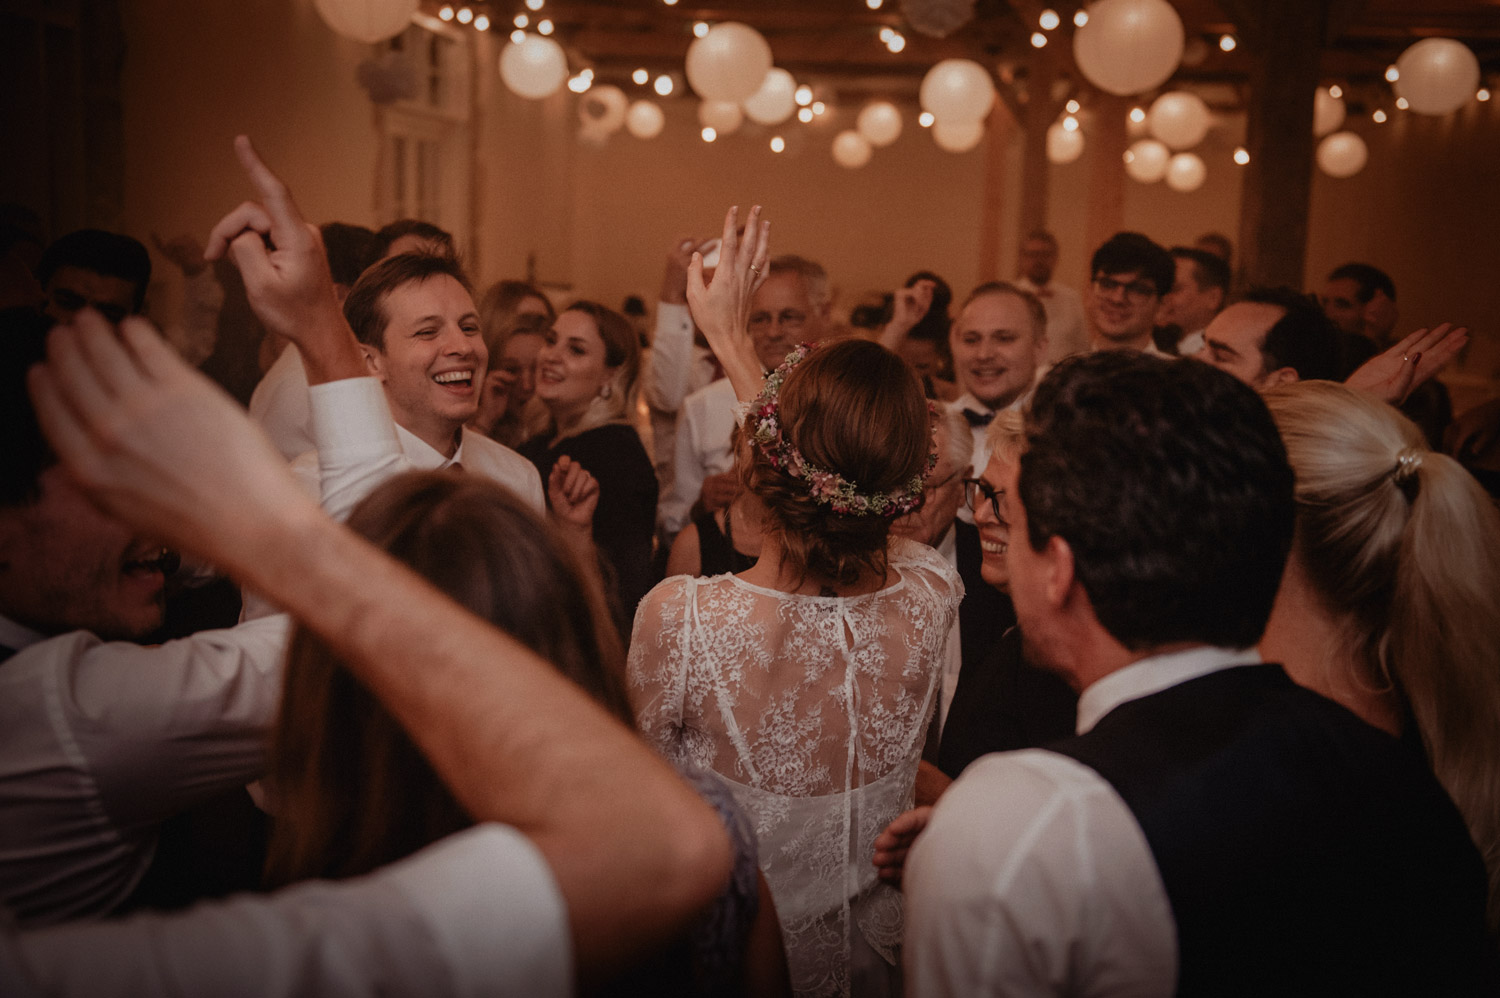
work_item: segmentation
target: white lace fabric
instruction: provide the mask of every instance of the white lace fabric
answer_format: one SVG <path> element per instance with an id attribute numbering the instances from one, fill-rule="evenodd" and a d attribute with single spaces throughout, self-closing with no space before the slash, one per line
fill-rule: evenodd
<path id="1" fill-rule="evenodd" d="M 873 840 L 890 820 L 910 806 L 917 765 L 952 620 L 962 597 L 962 585 L 949 563 L 930 548 L 897 538 L 890 549 L 891 584 L 877 592 L 848 598 L 792 595 L 751 585 L 733 576 L 669 578 L 650 593 L 639 607 L 629 657 L 629 685 L 640 729 L 668 758 L 712 769 L 726 779 L 755 824 L 762 866 L 784 931 L 794 990 L 800 995 L 849 995 L 852 955 L 863 944 L 893 963 L 901 932 L 900 894 L 877 882 L 871 861 Z"/>

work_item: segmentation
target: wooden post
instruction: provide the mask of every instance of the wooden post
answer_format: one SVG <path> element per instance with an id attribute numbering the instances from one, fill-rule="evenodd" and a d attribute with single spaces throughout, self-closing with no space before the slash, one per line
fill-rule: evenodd
<path id="1" fill-rule="evenodd" d="M 997 100 L 989 115 L 986 127 L 985 173 L 981 195 L 980 238 L 977 282 L 1000 279 L 1002 252 L 1002 220 L 1006 181 L 1007 148 L 1016 125 L 1015 120 L 1004 101 Z"/>
<path id="2" fill-rule="evenodd" d="M 1091 102 L 1092 119 L 1089 136 L 1089 209 L 1085 234 L 1086 238 L 1085 254 L 1090 256 L 1094 250 L 1123 227 L 1125 174 L 1123 156 L 1128 144 L 1126 120 L 1132 101 L 1126 98 L 1100 93 Z"/>

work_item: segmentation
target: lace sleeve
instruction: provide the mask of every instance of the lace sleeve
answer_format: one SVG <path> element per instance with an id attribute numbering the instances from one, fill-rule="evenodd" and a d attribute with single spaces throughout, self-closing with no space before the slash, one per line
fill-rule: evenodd
<path id="1" fill-rule="evenodd" d="M 695 587 L 692 577 L 681 576 L 668 579 L 655 587 L 643 598 L 637 610 L 627 661 L 628 692 L 641 736 L 669 759 L 679 759 L 682 736 L 689 650 L 688 605 Z"/>

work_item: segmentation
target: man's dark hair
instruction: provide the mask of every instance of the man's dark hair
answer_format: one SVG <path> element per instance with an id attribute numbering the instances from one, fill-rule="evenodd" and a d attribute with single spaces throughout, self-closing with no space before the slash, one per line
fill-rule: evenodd
<path id="1" fill-rule="evenodd" d="M 359 342 L 385 351 L 385 330 L 389 320 L 384 308 L 385 299 L 395 289 L 409 283 L 422 282 L 434 277 L 444 275 L 454 278 L 472 295 L 471 285 L 456 260 L 450 257 L 408 253 L 382 260 L 363 273 L 344 301 L 344 315 Z"/>
<path id="2" fill-rule="evenodd" d="M 1243 296 L 1243 302 L 1274 305 L 1284 309 L 1285 313 L 1268 331 L 1261 349 L 1264 359 L 1262 375 L 1286 366 L 1296 370 L 1300 380 L 1338 380 L 1339 366 L 1339 332 L 1313 296 L 1303 294 L 1289 287 L 1254 287 Z"/>
<path id="3" fill-rule="evenodd" d="M 1217 232 L 1207 232 L 1196 239 L 1197 247 L 1220 257 L 1228 265 L 1232 255 L 1233 246 L 1231 240 L 1224 234 Z"/>
<path id="4" fill-rule="evenodd" d="M 1367 303 L 1372 299 L 1376 291 L 1384 292 L 1389 299 L 1395 302 L 1396 296 L 1395 287 L 1390 277 L 1383 271 L 1369 264 L 1354 262 L 1339 266 L 1328 275 L 1328 281 L 1347 279 L 1354 281 L 1358 289 L 1356 297 L 1360 303 Z"/>
<path id="5" fill-rule="evenodd" d="M 394 242 L 405 236 L 411 235 L 440 244 L 443 248 L 443 255 L 456 258 L 457 254 L 454 238 L 447 231 L 429 222 L 410 218 L 393 221 L 376 232 L 377 251 L 376 258 L 384 256 Z"/>
<path id="6" fill-rule="evenodd" d="M 377 236 L 375 232 L 363 226 L 337 222 L 328 222 L 319 227 L 333 282 L 351 288 L 364 271 L 379 259 L 383 251 L 377 252 Z"/>
<path id="7" fill-rule="evenodd" d="M 1186 259 L 1193 262 L 1195 279 L 1199 288 L 1219 288 L 1227 297 L 1231 281 L 1231 274 L 1228 265 L 1224 259 L 1208 251 L 1191 247 L 1177 246 L 1168 251 L 1173 259 Z"/>
<path id="8" fill-rule="evenodd" d="M 0 311 L 0 428 L 0 507 L 28 506 L 40 498 L 38 479 L 42 472 L 58 459 L 41 432 L 26 384 L 27 370 L 44 358 L 46 334 L 52 323 L 49 318 L 30 308 L 13 308 Z"/>
<path id="9" fill-rule="evenodd" d="M 1038 387 L 1026 420 L 1027 449 L 1021 460 L 1019 487 L 1032 548 L 1040 551 L 1051 536 L 1059 536 L 1071 546 L 1075 572 L 1102 627 L 1133 652 L 1179 641 L 1237 648 L 1253 646 L 1263 634 L 1291 543 L 1294 517 L 1292 472 L 1277 429 L 1259 395 L 1235 378 L 1207 364 L 1166 360 L 1131 351 L 1109 351 L 1070 358 L 1055 366 Z"/>
<path id="10" fill-rule="evenodd" d="M 1175 265 L 1169 252 L 1143 234 L 1127 231 L 1116 234 L 1098 248 L 1093 255 L 1090 265 L 1091 278 L 1103 275 L 1138 273 L 1156 286 L 1158 295 L 1165 295 L 1172 287 L 1175 275 Z"/>
<path id="11" fill-rule="evenodd" d="M 144 245 L 129 236 L 96 229 L 81 229 L 60 237 L 45 250 L 37 266 L 36 279 L 45 290 L 58 270 L 70 266 L 121 279 L 133 284 L 135 288 L 132 311 L 138 314 L 143 306 L 151 274 L 150 257 Z"/>

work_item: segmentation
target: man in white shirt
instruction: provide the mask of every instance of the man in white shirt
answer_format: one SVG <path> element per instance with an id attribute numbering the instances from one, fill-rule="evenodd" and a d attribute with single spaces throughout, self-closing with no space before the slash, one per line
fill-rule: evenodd
<path id="1" fill-rule="evenodd" d="M 1048 352 L 1046 314 L 1043 304 L 1031 293 L 1006 282 L 991 282 L 978 286 L 966 300 L 952 326 L 949 339 L 956 381 L 963 393 L 950 407 L 961 413 L 971 427 L 972 447 L 971 468 L 983 469 L 989 461 L 987 427 L 997 411 L 1022 408 L 1029 397 Z M 972 523 L 972 513 L 962 508 L 958 516 L 967 523 Z"/>
<path id="2" fill-rule="evenodd" d="M 1256 654 L 1293 537 L 1292 475 L 1275 425 L 1254 391 L 1210 367 L 1115 351 L 1076 359 L 1042 381 L 1027 416 L 1028 448 L 1004 489 L 1011 593 L 1028 650 L 1079 689 L 1078 736 L 1042 749 L 988 755 L 973 763 L 938 802 L 905 867 L 907 989 L 921 995 L 1478 994 L 1485 961 L 1494 958 L 1483 915 L 1488 881 L 1461 819 L 1419 753 L 1292 681 Z"/>
<path id="3" fill-rule="evenodd" d="M 1046 327 L 1048 344 L 1047 363 L 1054 364 L 1064 358 L 1088 350 L 1089 340 L 1085 325 L 1082 299 L 1077 290 L 1052 281 L 1059 253 L 1056 239 L 1049 231 L 1038 229 L 1027 235 L 1019 250 L 1020 275 L 1015 282 L 1017 286 L 1034 294 L 1043 304 L 1047 317 Z"/>
<path id="4" fill-rule="evenodd" d="M 673 486 L 662 498 L 658 512 L 663 532 L 672 537 L 686 525 L 699 498 L 708 511 L 726 507 L 738 492 L 729 437 L 736 424 L 736 396 L 727 378 L 721 378 L 686 397 L 677 421 Z M 767 277 L 753 296 L 747 325 L 761 365 L 767 372 L 777 368 L 796 344 L 806 341 L 818 342 L 827 334 L 831 305 L 826 270 L 816 262 L 792 255 L 782 255 L 769 260 Z"/>
<path id="5" fill-rule="evenodd" d="M 1095 250 L 1090 265 L 1091 280 L 1085 301 L 1091 336 L 1091 350 L 1127 349 L 1162 355 L 1153 338 L 1155 319 L 1161 300 L 1173 287 L 1175 265 L 1167 251 L 1145 236 L 1135 232 L 1120 232 Z"/>

